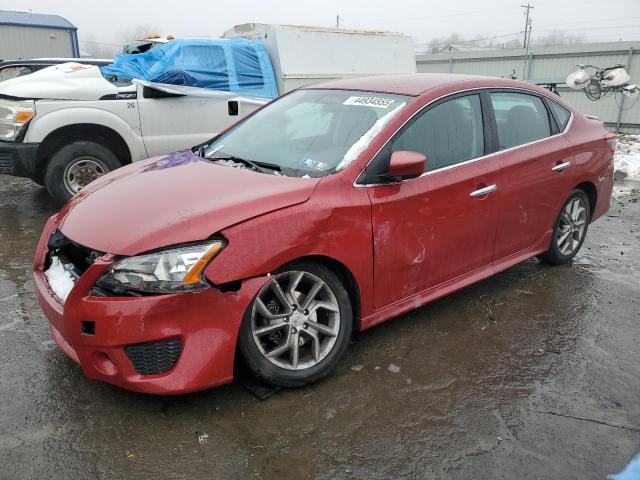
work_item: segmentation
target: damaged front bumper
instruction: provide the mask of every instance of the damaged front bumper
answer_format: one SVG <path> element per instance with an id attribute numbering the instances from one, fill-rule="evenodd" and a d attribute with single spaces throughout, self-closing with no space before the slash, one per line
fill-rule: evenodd
<path id="1" fill-rule="evenodd" d="M 182 293 L 136 297 L 93 296 L 91 291 L 96 281 L 114 260 L 108 254 L 96 259 L 77 281 L 64 303 L 51 290 L 44 273 L 49 237 L 57 227 L 54 215 L 47 223 L 37 249 L 34 265 L 34 279 L 38 300 L 49 321 L 52 337 L 60 348 L 73 360 L 80 365 L 87 377 L 107 382 L 129 390 L 157 394 L 177 394 L 200 390 L 223 384 L 232 380 L 237 336 L 246 308 L 269 277 L 254 278 L 244 281 L 236 292 L 224 292 L 212 287 L 196 293 Z"/>

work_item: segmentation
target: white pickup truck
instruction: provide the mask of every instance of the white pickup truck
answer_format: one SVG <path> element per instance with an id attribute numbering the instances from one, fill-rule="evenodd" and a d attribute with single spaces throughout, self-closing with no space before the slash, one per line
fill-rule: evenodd
<path id="1" fill-rule="evenodd" d="M 167 67 L 165 58 L 157 64 L 141 62 L 149 52 L 135 56 L 140 75 L 131 74 L 127 77 L 109 74 L 120 59 L 111 66 L 104 67 L 67 63 L 47 68 L 23 77 L 0 83 L 0 173 L 31 178 L 45 187 L 56 202 L 62 203 L 94 179 L 124 164 L 190 147 L 206 141 L 231 124 L 276 96 L 304 85 L 336 78 L 392 73 L 414 73 L 416 68 L 411 38 L 400 34 L 244 23 L 224 33 L 223 39 L 199 40 L 175 40 L 157 48 L 162 49 L 177 41 L 185 44 L 175 67 Z M 248 56 L 250 72 L 240 69 L 232 38 L 249 38 L 255 46 L 255 58 Z M 203 85 L 197 79 L 199 72 L 215 83 Z M 161 62 L 164 76 L 155 75 Z"/>

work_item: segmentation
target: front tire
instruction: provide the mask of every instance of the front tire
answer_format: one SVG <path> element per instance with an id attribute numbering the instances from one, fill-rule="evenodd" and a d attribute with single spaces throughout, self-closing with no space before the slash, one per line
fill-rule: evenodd
<path id="1" fill-rule="evenodd" d="M 62 204 L 92 181 L 105 174 L 120 167 L 121 163 L 113 152 L 106 147 L 98 143 L 89 141 L 76 141 L 63 147 L 54 154 L 48 163 L 44 178 L 44 183 L 48 192 L 57 204 Z"/>
<path id="2" fill-rule="evenodd" d="M 256 378 L 268 384 L 286 387 L 299 387 L 315 382 L 330 373 L 345 350 L 352 332 L 353 314 L 348 294 L 336 274 L 324 266 L 313 262 L 301 261 L 289 264 L 276 273 L 260 290 L 244 315 L 239 336 L 239 351 L 249 370 Z"/>
<path id="3" fill-rule="evenodd" d="M 538 256 L 544 262 L 556 265 L 564 264 L 570 261 L 579 251 L 585 239 L 590 219 L 590 202 L 585 192 L 581 189 L 577 189 L 572 191 L 563 206 L 554 225 L 550 246 L 548 251 Z"/>

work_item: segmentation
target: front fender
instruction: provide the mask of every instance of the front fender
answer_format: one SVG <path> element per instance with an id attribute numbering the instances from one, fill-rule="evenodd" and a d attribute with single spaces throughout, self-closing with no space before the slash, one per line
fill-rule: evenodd
<path id="1" fill-rule="evenodd" d="M 321 182 L 309 201 L 252 219 L 226 229 L 220 233 L 229 241 L 227 246 L 205 271 L 205 275 L 216 285 L 258 276 L 273 272 L 283 265 L 302 257 L 315 256 L 327 257 L 344 265 L 353 275 L 360 289 L 362 314 L 366 315 L 371 305 L 373 272 L 371 214 L 370 202 L 365 190 L 353 188 L 350 184 L 346 194 L 329 194 L 327 186 Z"/>
<path id="2" fill-rule="evenodd" d="M 97 102 L 82 102 L 88 105 L 74 107 L 49 110 L 50 104 L 40 108 L 41 104 L 36 103 L 36 115 L 30 123 L 24 139 L 25 143 L 42 143 L 48 135 L 60 128 L 80 124 L 93 124 L 106 127 L 118 133 L 128 146 L 133 162 L 147 157 L 142 137 L 130 124 L 114 113 L 97 108 Z"/>

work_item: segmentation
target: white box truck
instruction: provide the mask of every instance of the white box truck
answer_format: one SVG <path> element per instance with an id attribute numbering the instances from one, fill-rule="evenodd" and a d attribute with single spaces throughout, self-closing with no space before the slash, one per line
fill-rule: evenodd
<path id="1" fill-rule="evenodd" d="M 63 202 L 91 181 L 109 171 L 134 161 L 191 147 L 205 141 L 276 96 L 307 84 L 345 77 L 415 72 L 416 67 L 411 39 L 401 34 L 245 23 L 225 32 L 223 39 L 173 40 L 142 54 L 125 56 L 106 67 L 69 63 L 51 67 L 0 84 L 0 173 L 27 177 L 45 186 L 56 202 Z M 254 42 L 238 42 L 236 38 L 250 39 Z"/>
<path id="2" fill-rule="evenodd" d="M 350 30 L 316 27 L 246 23 L 234 27 L 223 34 L 223 38 L 244 38 L 262 42 L 271 59 L 276 78 L 278 90 L 281 94 L 302 86 L 340 78 L 399 73 L 416 73 L 415 56 L 411 37 L 402 34 L 378 31 Z"/>

